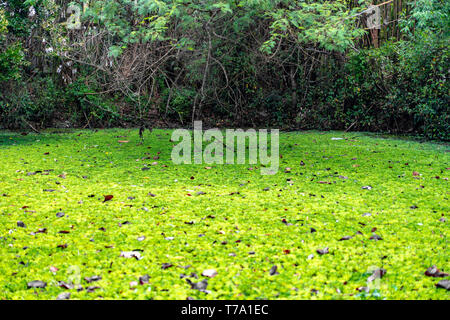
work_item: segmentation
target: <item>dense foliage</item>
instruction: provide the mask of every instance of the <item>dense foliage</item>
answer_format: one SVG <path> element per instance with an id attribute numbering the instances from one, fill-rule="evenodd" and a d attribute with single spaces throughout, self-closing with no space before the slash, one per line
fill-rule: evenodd
<path id="1" fill-rule="evenodd" d="M 371 2 L 347 0 L 324 1 L 300 0 L 201 0 L 96 0 L 72 2 L 61 0 L 11 0 L 0 4 L 0 83 L 0 124 L 6 128 L 58 126 L 122 126 L 146 123 L 150 125 L 190 124 L 193 120 L 201 119 L 213 126 L 279 126 L 285 128 L 347 129 L 422 134 L 429 138 L 449 139 L 449 2 L 444 0 L 419 0 L 406 4 L 399 0 L 377 2 L 382 13 L 380 30 L 370 28 L 365 12 Z"/>

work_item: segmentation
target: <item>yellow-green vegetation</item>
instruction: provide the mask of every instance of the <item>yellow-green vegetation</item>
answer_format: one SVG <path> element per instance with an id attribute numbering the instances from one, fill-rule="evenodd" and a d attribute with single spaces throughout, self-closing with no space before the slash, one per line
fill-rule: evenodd
<path id="1" fill-rule="evenodd" d="M 171 130 L 154 130 L 140 146 L 137 130 L 82 131 L 23 135 L 6 132 L 0 134 L 0 299 L 54 299 L 62 293 L 70 291 L 71 299 L 245 299 L 450 299 L 449 291 L 435 286 L 442 278 L 427 277 L 424 272 L 434 265 L 443 272 L 449 272 L 449 163 L 448 146 L 359 133 L 315 132 L 283 133 L 280 137 L 280 171 L 274 176 L 262 176 L 257 165 L 174 165 L 171 160 Z M 384 268 L 383 278 L 367 283 L 368 279 L 377 268 Z M 26 288 L 34 280 L 46 282 L 45 288 Z"/>

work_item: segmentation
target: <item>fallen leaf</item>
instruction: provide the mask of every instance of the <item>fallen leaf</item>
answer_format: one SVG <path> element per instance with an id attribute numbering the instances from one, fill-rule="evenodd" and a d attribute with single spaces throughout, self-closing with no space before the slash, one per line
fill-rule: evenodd
<path id="1" fill-rule="evenodd" d="M 63 281 L 59 281 L 61 282 L 58 282 L 59 287 L 66 289 L 68 289 L 69 290 L 74 288 L 73 284 L 70 284 Z"/>
<path id="2" fill-rule="evenodd" d="M 89 277 L 85 277 L 84 280 L 88 283 L 89 283 L 101 280 L 102 278 L 101 276 L 96 275 Z"/>
<path id="3" fill-rule="evenodd" d="M 162 265 L 162 269 L 165 270 L 173 266 L 171 263 L 163 263 Z"/>
<path id="4" fill-rule="evenodd" d="M 190 279 L 186 279 L 186 280 L 190 285 L 192 290 L 193 289 L 198 290 L 204 292 L 205 292 L 206 289 L 208 285 L 208 283 L 207 279 L 205 279 L 197 283 L 192 282 Z"/>
<path id="5" fill-rule="evenodd" d="M 327 247 L 323 249 L 317 249 L 316 252 L 321 255 L 328 254 L 329 252 L 329 248 Z"/>
<path id="6" fill-rule="evenodd" d="M 216 276 L 217 276 L 218 272 L 214 269 L 207 269 L 202 272 L 202 276 L 209 277 L 207 278 L 212 278 Z"/>
<path id="7" fill-rule="evenodd" d="M 142 258 L 140 252 L 134 251 L 130 251 L 126 252 L 121 252 L 120 257 L 129 258 L 135 258 L 137 260 L 141 260 Z"/>
<path id="8" fill-rule="evenodd" d="M 382 237 L 376 234 L 373 234 L 370 238 L 370 240 L 378 240 L 376 241 L 380 240 L 383 240 Z"/>
<path id="9" fill-rule="evenodd" d="M 433 266 L 429 268 L 425 271 L 425 275 L 431 277 L 446 277 L 450 275 L 441 271 L 434 265 Z"/>
<path id="10" fill-rule="evenodd" d="M 104 201 L 103 202 L 109 201 L 113 199 L 114 196 L 112 195 L 104 195 Z"/>
<path id="11" fill-rule="evenodd" d="M 269 273 L 271 276 L 279 274 L 279 272 L 277 272 L 277 268 L 279 268 L 275 265 L 270 269 Z"/>
<path id="12" fill-rule="evenodd" d="M 145 275 L 140 277 L 139 278 L 139 284 L 142 285 L 149 283 L 150 276 L 149 275 Z"/>
<path id="13" fill-rule="evenodd" d="M 27 285 L 28 288 L 45 288 L 47 285 L 47 283 L 39 280 L 35 280 L 35 281 L 28 282 Z"/>
<path id="14" fill-rule="evenodd" d="M 64 293 L 60 293 L 57 297 L 56 300 L 69 300 L 71 295 L 71 293 L 69 292 L 62 292 Z"/>
<path id="15" fill-rule="evenodd" d="M 381 268 L 373 271 L 372 275 L 367 279 L 368 282 L 372 282 L 377 279 L 381 279 L 386 273 L 387 271 L 385 269 Z"/>
<path id="16" fill-rule="evenodd" d="M 102 288 L 98 286 L 89 286 L 91 287 L 87 287 L 86 290 L 88 293 L 91 293 L 98 289 Z"/>
<path id="17" fill-rule="evenodd" d="M 448 290 L 450 290 L 450 280 L 443 280 L 439 281 L 436 285 L 436 287 L 441 288 Z"/>

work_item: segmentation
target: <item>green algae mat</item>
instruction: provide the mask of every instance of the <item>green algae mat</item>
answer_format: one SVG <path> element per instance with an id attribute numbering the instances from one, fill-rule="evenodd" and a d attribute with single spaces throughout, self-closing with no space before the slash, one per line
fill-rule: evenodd
<path id="1" fill-rule="evenodd" d="M 280 134 L 280 169 L 276 175 L 260 175 L 259 164 L 231 165 L 176 165 L 171 161 L 172 143 L 170 130 L 155 130 L 145 135 L 145 140 L 141 145 L 137 130 L 115 130 L 48 132 L 38 135 L 0 132 L 0 299 L 334 299 L 449 299 L 448 283 L 450 267 L 449 232 L 449 146 L 359 133 L 326 132 L 297 132 Z"/>

